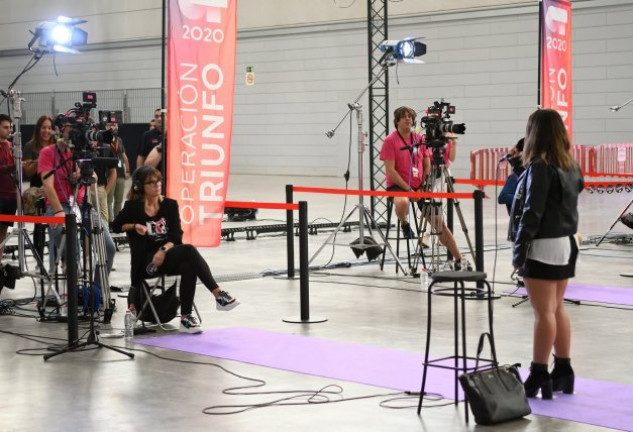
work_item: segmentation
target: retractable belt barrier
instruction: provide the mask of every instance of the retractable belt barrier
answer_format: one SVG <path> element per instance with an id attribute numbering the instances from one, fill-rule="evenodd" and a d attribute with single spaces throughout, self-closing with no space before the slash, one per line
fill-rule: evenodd
<path id="1" fill-rule="evenodd" d="M 292 192 L 349 195 L 378 196 L 406 197 L 411 198 L 445 198 L 450 200 L 455 199 L 474 199 L 475 223 L 475 266 L 477 271 L 484 271 L 483 236 L 483 203 L 484 193 L 480 190 L 476 190 L 470 193 L 441 193 L 419 192 L 383 191 L 357 190 L 306 187 L 287 185 L 286 188 L 287 200 L 292 201 Z"/>

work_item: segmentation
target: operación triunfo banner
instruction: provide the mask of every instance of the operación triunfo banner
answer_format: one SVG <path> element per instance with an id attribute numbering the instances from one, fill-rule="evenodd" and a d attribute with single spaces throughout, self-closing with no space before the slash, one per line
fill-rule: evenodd
<path id="1" fill-rule="evenodd" d="M 167 159 L 167 195 L 178 200 L 185 241 L 198 246 L 218 246 L 221 238 L 221 227 L 229 175 L 235 70 L 237 0 L 169 0 L 168 64 Z"/>
<path id="2" fill-rule="evenodd" d="M 541 42 L 541 96 L 540 105 L 544 108 L 552 108 L 559 112 L 567 128 L 570 140 L 572 139 L 572 62 L 571 51 L 572 37 L 571 14 L 571 3 L 566 0 L 541 0 L 540 26 Z"/>

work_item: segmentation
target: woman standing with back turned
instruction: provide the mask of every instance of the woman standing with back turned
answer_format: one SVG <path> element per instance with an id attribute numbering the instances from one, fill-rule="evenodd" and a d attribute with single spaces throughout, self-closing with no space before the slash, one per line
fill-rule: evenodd
<path id="1" fill-rule="evenodd" d="M 523 161 L 526 170 L 521 176 L 511 211 L 510 238 L 514 243 L 513 265 L 523 277 L 534 313 L 533 358 L 529 376 L 524 384 L 526 395 L 535 398 L 540 388 L 542 399 L 551 399 L 553 390 L 571 394 L 574 388 L 574 374 L 570 364 L 571 329 L 569 316 L 564 306 L 564 296 L 569 278 L 574 277 L 578 247 L 574 235 L 577 231 L 578 221 L 577 201 L 584 184 L 580 169 L 571 156 L 567 130 L 558 112 L 550 109 L 536 110 L 529 118 L 526 131 Z M 547 363 L 553 346 L 554 350 L 554 368 L 550 376 Z"/>

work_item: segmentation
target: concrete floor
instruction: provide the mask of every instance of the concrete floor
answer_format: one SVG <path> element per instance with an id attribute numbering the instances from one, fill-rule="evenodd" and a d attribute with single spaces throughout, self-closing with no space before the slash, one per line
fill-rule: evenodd
<path id="1" fill-rule="evenodd" d="M 105 349 L 64 354 L 44 363 L 42 356 L 50 346 L 65 343 L 66 323 L 36 321 L 33 304 L 22 311 L 28 316 L 0 315 L 0 376 L 3 391 L 0 401 L 0 431 L 178 431 L 387 431 L 493 430 L 504 431 L 597 431 L 605 428 L 533 415 L 522 420 L 489 428 L 464 423 L 462 404 L 425 409 L 419 418 L 414 408 L 390 409 L 378 406 L 387 396 L 338 403 L 260 408 L 233 415 L 213 416 L 202 414 L 203 408 L 216 405 L 251 405 L 284 398 L 287 394 L 225 395 L 223 389 L 253 384 L 231 373 L 265 381 L 267 386 L 245 391 L 317 390 L 329 384 L 340 384 L 346 398 L 392 393 L 391 390 L 261 367 L 237 362 L 151 348 L 118 339 L 102 339 L 102 342 L 135 350 L 134 361 Z M 195 298 L 208 332 L 215 328 L 240 326 L 417 352 L 423 351 L 426 310 L 426 300 L 418 280 L 395 273 L 392 262 L 381 272 L 376 264 L 367 265 L 364 256 L 357 260 L 348 247 L 326 247 L 312 264 L 326 264 L 333 252 L 332 263 L 350 262 L 352 266 L 311 273 L 310 287 L 311 313 L 329 318 L 322 324 L 286 324 L 281 319 L 299 314 L 299 280 L 260 275 L 265 271 L 286 269 L 285 237 L 268 235 L 247 241 L 242 233 L 235 242 L 223 242 L 220 248 L 202 250 L 223 288 L 239 298 L 243 304 L 230 313 L 217 313 L 209 294 L 201 287 Z M 573 328 L 573 364 L 578 376 L 633 385 L 630 362 L 633 357 L 631 310 L 583 305 L 569 307 Z M 516 299 L 503 297 L 495 302 L 495 333 L 499 359 L 503 363 L 530 364 L 533 312 L 528 304 L 513 308 Z M 583 247 L 577 271 L 577 281 L 613 286 L 633 287 L 633 280 L 619 276 L 623 272 L 633 273 L 633 246 L 609 242 L 596 249 L 594 245 Z M 504 209 L 499 208 L 497 230 L 494 200 L 486 200 L 484 207 L 485 220 L 486 266 L 489 280 L 496 279 L 495 290 L 498 294 L 512 286 L 509 249 L 504 238 L 508 220 Z M 296 186 L 345 187 L 341 179 L 233 176 L 227 199 L 241 201 L 284 202 L 284 185 L 293 181 Z M 631 198 L 631 194 L 582 194 L 580 230 L 585 239 L 605 233 Z M 295 199 L 309 201 L 309 221 L 320 218 L 338 222 L 343 212 L 343 196 L 297 194 Z M 434 302 L 439 319 L 434 326 L 433 356 L 452 352 L 451 326 L 452 302 Z M 117 255 L 111 284 L 124 287 L 129 285 L 129 250 L 124 248 Z M 284 211 L 260 210 L 257 222 L 227 223 L 225 227 L 265 223 L 284 223 Z M 30 280 L 22 279 L 14 291 L 4 289 L 0 299 L 33 297 L 35 288 Z M 469 333 L 475 335 L 483 328 L 484 307 L 469 306 Z M 115 312 L 111 326 L 101 326 L 102 333 L 117 333 L 122 329 L 125 299 L 118 298 L 119 309 Z M 309 237 L 311 256 L 325 240 L 328 232 Z M 462 209 L 472 234 L 472 202 L 462 201 Z M 208 365 L 169 361 L 152 356 L 144 350 L 174 359 L 202 362 Z M 341 242 L 353 241 L 358 235 L 357 231 L 339 236 Z M 632 235 L 631 231 L 619 223 L 613 231 Z M 345 214 L 357 203 L 357 197 L 349 197 Z M 459 245 L 465 246 L 463 234 L 458 228 L 456 235 Z M 399 365 L 384 365 L 386 374 Z M 418 400 L 413 399 L 397 404 L 414 405 Z M 495 239 L 499 245 L 495 267 Z M 19 337 L 4 332 L 13 332 L 31 336 Z M 468 349 L 475 350 L 474 335 Z M 80 335 L 87 326 L 80 322 Z"/>

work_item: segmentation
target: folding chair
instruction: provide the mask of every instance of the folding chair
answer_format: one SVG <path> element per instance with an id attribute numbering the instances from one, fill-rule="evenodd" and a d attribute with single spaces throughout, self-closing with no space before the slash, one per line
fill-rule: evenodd
<path id="1" fill-rule="evenodd" d="M 142 328 L 147 329 L 146 322 L 151 323 L 150 326 L 157 326 L 166 331 L 173 331 L 179 328 L 166 327 L 154 302 L 152 297 L 158 290 L 162 295 L 169 289 L 174 289 L 178 282 L 178 278 L 176 277 L 171 287 L 167 288 L 166 285 L 166 275 L 162 275 L 155 278 L 154 282 L 151 286 L 148 282 L 148 279 L 143 280 L 139 291 L 140 299 L 140 308 L 137 308 L 136 320 L 141 322 Z M 152 320 L 143 320 L 142 318 L 148 306 L 149 307 L 153 318 Z M 193 306 L 194 310 L 199 322 L 202 322 L 201 316 L 194 301 Z M 178 314 L 179 301 L 176 309 L 174 319 Z"/>

